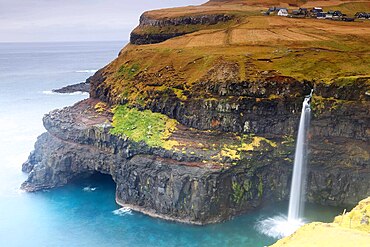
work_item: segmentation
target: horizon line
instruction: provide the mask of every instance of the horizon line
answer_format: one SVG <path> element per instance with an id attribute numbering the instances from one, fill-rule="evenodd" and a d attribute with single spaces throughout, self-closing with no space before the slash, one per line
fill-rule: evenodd
<path id="1" fill-rule="evenodd" d="M 129 42 L 129 40 L 78 40 L 74 41 L 0 41 L 0 44 L 11 43 L 84 43 L 82 42 L 86 43 L 91 42 L 91 43 L 95 42 Z"/>

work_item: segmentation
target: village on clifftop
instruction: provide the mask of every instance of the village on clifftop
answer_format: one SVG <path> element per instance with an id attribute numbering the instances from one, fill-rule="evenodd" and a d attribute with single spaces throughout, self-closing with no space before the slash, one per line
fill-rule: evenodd
<path id="1" fill-rule="evenodd" d="M 363 20 L 370 19 L 370 13 L 362 12 L 358 12 L 352 17 L 350 17 L 338 10 L 329 10 L 325 13 L 322 7 L 314 7 L 310 10 L 306 8 L 301 8 L 291 11 L 287 8 L 279 7 L 271 7 L 266 11 L 261 12 L 265 15 L 275 15 L 288 17 L 295 18 L 308 18 L 325 19 L 350 22 L 355 21 L 355 19 Z"/>

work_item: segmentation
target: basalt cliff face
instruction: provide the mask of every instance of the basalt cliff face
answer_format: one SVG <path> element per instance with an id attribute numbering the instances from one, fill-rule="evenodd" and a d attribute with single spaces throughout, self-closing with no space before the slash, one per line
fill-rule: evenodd
<path id="1" fill-rule="evenodd" d="M 308 201 L 329 205 L 353 205 L 370 194 L 370 85 L 368 48 L 369 32 L 355 32 L 356 28 L 367 31 L 369 27 L 360 23 L 321 23 L 310 19 L 294 20 L 272 16 L 259 16 L 258 3 L 238 1 L 211 1 L 205 5 L 148 12 L 142 16 L 139 27 L 133 31 L 130 44 L 121 51 L 119 57 L 87 80 L 91 86 L 89 99 L 70 107 L 47 114 L 43 120 L 47 132 L 41 135 L 23 168 L 30 175 L 21 188 L 31 191 L 62 186 L 79 177 L 98 172 L 111 175 L 116 184 L 116 202 L 156 217 L 196 224 L 204 224 L 222 221 L 255 208 L 266 202 L 288 199 L 294 154 L 295 138 L 303 98 L 314 89 L 314 94 L 311 104 L 313 115 L 310 128 L 307 194 Z M 335 34 L 322 34 L 322 29 L 331 32 L 335 28 L 341 31 Z M 358 37 L 355 43 L 346 38 L 349 33 Z M 352 2 L 345 2 L 344 7 L 353 10 Z M 352 61 L 338 59 L 345 54 Z M 313 22 L 320 28 L 312 28 Z M 299 34 L 300 40 L 293 39 Z"/>

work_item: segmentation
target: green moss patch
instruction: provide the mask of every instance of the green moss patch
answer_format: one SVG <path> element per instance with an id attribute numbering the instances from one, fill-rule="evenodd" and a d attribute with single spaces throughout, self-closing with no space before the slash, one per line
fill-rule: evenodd
<path id="1" fill-rule="evenodd" d="M 117 72 L 117 77 L 121 77 L 125 79 L 130 80 L 134 78 L 134 76 L 138 74 L 140 70 L 140 66 L 138 64 L 135 64 L 131 65 L 124 65 L 120 66 Z"/>
<path id="2" fill-rule="evenodd" d="M 240 184 L 235 181 L 232 182 L 233 196 L 232 194 L 234 202 L 238 204 L 242 201 L 244 194 L 244 189 Z"/>
<path id="3" fill-rule="evenodd" d="M 148 110 L 140 111 L 135 108 L 129 108 L 125 105 L 120 105 L 113 110 L 114 114 L 112 123 L 113 127 L 110 132 L 115 135 L 128 137 L 131 141 L 139 142 L 143 141 L 148 145 L 152 147 L 161 147 L 167 149 L 171 149 L 176 143 L 168 139 L 176 129 L 178 123 L 177 121 L 159 113 L 154 113 Z"/>

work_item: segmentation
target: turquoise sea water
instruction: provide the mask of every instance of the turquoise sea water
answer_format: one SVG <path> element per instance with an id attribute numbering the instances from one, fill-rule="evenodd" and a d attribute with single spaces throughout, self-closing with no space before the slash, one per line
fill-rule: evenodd
<path id="1" fill-rule="evenodd" d="M 45 131 L 41 121 L 43 114 L 53 109 L 69 105 L 88 96 L 86 95 L 66 95 L 50 94 L 50 90 L 85 80 L 95 70 L 105 65 L 115 57 L 124 44 L 117 42 L 104 42 L 100 43 L 44 43 L 0 44 L 0 247 L 26 246 L 30 247 L 65 246 L 240 246 L 260 247 L 277 241 L 260 234 L 254 227 L 259 220 L 287 212 L 287 202 L 269 204 L 259 210 L 227 222 L 201 227 L 174 223 L 151 218 L 142 214 L 123 210 L 119 211 L 114 199 L 115 193 L 115 185 L 109 176 L 99 175 L 78 181 L 62 188 L 34 193 L 24 193 L 18 189 L 21 183 L 27 178 L 21 171 L 21 165 L 27 158 L 38 135 Z M 311 205 L 306 206 L 306 219 L 313 220 L 330 221 L 343 209 Z"/>

